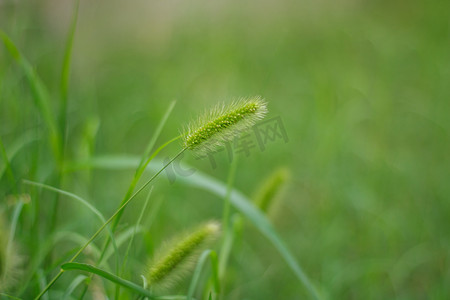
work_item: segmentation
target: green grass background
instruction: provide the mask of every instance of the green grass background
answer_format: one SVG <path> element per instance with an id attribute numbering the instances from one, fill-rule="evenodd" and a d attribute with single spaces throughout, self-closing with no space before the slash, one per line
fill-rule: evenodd
<path id="1" fill-rule="evenodd" d="M 141 155 L 171 101 L 178 100 L 157 144 L 177 135 L 182 125 L 217 102 L 243 96 L 262 95 L 269 103 L 270 116 L 281 116 L 290 142 L 277 141 L 262 152 L 256 150 L 248 157 L 240 156 L 235 186 L 251 197 L 263 179 L 279 166 L 288 166 L 292 177 L 282 199 L 269 218 L 325 299 L 450 299 L 450 160 L 450 1 L 288 1 L 82 1 L 75 33 L 68 94 L 66 161 L 71 162 L 106 154 Z M 18 149 L 10 163 L 15 180 L 28 179 L 55 185 L 58 181 L 45 123 L 36 106 L 22 70 L 2 45 L 0 49 L 0 136 L 8 154 Z M 4 1 L 0 2 L 0 28 L 8 34 L 48 87 L 52 112 L 57 121 L 60 104 L 60 81 L 65 46 L 74 9 L 73 1 Z M 241 240 L 233 250 L 225 286 L 227 299 L 301 299 L 308 295 L 271 244 L 247 222 Z M 145 233 L 138 236 L 128 275 L 137 282 L 146 256 L 168 237 L 204 220 L 222 217 L 223 202 L 213 195 L 175 183 L 171 186 L 163 174 L 156 182 L 150 206 Z M 84 170 L 65 173 L 60 187 L 87 199 L 107 216 L 112 214 L 124 195 L 133 175 L 131 170 Z M 30 193 L 31 202 L 26 205 L 18 226 L 16 239 L 26 263 L 41 248 L 46 235 L 54 193 L 38 190 L 19 184 L 19 193 Z M 100 225 L 87 210 L 61 196 L 56 230 L 68 230 L 88 236 Z M 212 169 L 208 162 L 186 155 L 185 160 L 204 172 L 226 182 L 229 166 L 225 156 L 218 155 L 218 168 Z M 10 219 L 16 190 L 6 172 L 0 179 L 1 211 Z M 125 211 L 123 224 L 133 224 L 141 210 L 144 194 Z M 66 257 L 73 244 L 63 243 L 53 251 L 54 259 Z M 159 155 L 161 159 L 176 154 L 178 146 L 172 145 Z M 33 282 L 24 295 L 34 296 L 39 288 Z M 56 287 L 69 283 L 75 275 L 67 275 Z"/>

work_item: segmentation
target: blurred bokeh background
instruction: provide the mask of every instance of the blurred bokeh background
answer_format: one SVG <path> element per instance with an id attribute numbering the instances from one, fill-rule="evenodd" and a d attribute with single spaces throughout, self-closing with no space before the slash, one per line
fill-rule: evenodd
<path id="1" fill-rule="evenodd" d="M 263 180 L 279 167 L 290 169 L 290 180 L 275 210 L 269 214 L 270 220 L 321 293 L 332 299 L 450 299 L 450 1 L 409 1 L 313 0 L 203 1 L 81 0 L 73 47 L 73 56 L 68 98 L 67 161 L 78 161 L 101 155 L 116 154 L 139 157 L 171 102 L 177 100 L 157 145 L 177 135 L 184 124 L 218 102 L 245 96 L 262 95 L 267 101 L 271 117 L 281 117 L 289 142 L 280 139 L 267 145 L 264 152 L 254 148 L 250 156 L 240 154 L 235 186 L 251 198 Z M 68 0 L 22 1 L 0 0 L 0 25 L 30 62 L 49 90 L 54 113 L 58 112 L 62 62 L 75 3 Z M 11 152 L 22 136 L 33 136 L 37 139 L 20 148 L 10 163 L 17 179 L 27 178 L 50 184 L 53 163 L 44 125 L 22 71 L 2 45 L 0 49 L 0 134 L 6 150 Z M 302 299 L 308 294 L 270 243 L 246 222 L 242 240 L 233 251 L 227 277 L 225 299 Z M 216 196 L 178 184 L 169 184 L 163 175 L 155 184 L 154 197 L 160 205 L 135 257 L 143 257 L 167 237 L 204 220 L 221 218 L 223 203 Z M 60 187 L 88 199 L 107 215 L 111 214 L 123 197 L 134 173 L 130 170 L 77 170 L 66 173 Z M 88 236 L 98 225 L 80 205 L 65 201 L 61 206 L 59 225 Z M 226 156 L 218 154 L 216 169 L 206 160 L 199 160 L 187 154 L 184 159 L 199 170 L 226 182 L 230 166 Z M 25 258 L 31 246 L 27 241 L 27 220 L 23 220 L 17 235 Z M 4 174 L 0 180 L 0 196 L 6 199 L 13 191 Z M 124 222 L 133 222 L 142 207 L 137 202 L 125 213 Z M 171 145 L 159 158 L 175 155 L 179 146 Z M 9 211 L 5 201 L 3 211 Z"/>

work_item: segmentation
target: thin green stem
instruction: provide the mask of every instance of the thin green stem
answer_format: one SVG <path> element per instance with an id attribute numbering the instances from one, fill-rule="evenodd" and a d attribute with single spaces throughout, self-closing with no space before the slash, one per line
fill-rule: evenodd
<path id="1" fill-rule="evenodd" d="M 155 150 L 151 156 L 143 163 L 139 166 L 136 172 L 131 185 L 130 186 L 126 196 L 123 200 L 121 204 L 122 205 L 133 191 L 135 187 L 142 175 L 145 170 L 145 169 L 152 159 L 163 149 L 168 145 L 182 137 L 178 136 L 168 141 Z M 122 213 L 120 213 L 117 218 L 113 223 L 112 228 L 113 232 L 114 232 L 120 220 L 121 216 Z M 177 154 L 179 155 L 187 149 L 184 149 L 181 153 Z"/>
<path id="2" fill-rule="evenodd" d="M 168 145 L 182 137 L 180 135 L 168 141 L 162 145 L 153 152 L 151 156 L 146 159 L 144 157 L 148 156 L 149 150 L 156 140 L 152 138 L 152 140 L 149 144 L 141 161 L 135 172 L 135 174 L 126 194 L 120 205 L 122 205 L 130 196 L 133 193 L 134 189 L 150 161 L 163 149 Z M 107 237 L 102 248 L 101 255 L 97 261 L 97 265 L 101 263 L 103 259 L 110 242 L 110 239 Z M 122 213 L 119 213 L 115 219 L 111 227 L 112 232 L 114 232 L 120 220 Z M 79 299 L 83 299 L 85 294 L 87 291 L 89 280 L 83 290 Z M 168 115 L 173 108 L 174 103 L 173 103 L 164 117 L 163 120 L 167 119 Z M 160 130 L 158 126 L 157 135 L 159 135 Z M 93 275 L 91 273 L 90 277 L 91 279 Z M 183 153 L 185 149 L 184 148 Z"/>
<path id="3" fill-rule="evenodd" d="M 222 221 L 223 226 L 224 230 L 224 234 L 222 240 L 221 248 L 219 253 L 218 274 L 219 280 L 223 279 L 224 273 L 225 275 L 226 264 L 231 247 L 232 243 L 232 237 L 233 233 L 230 224 L 230 214 L 231 208 L 230 199 L 236 174 L 238 162 L 238 157 L 236 156 L 232 162 L 229 172 L 227 182 L 227 188 L 226 193 L 224 199 L 224 205 Z"/>
<path id="4" fill-rule="evenodd" d="M 127 192 L 126 196 L 123 200 L 120 205 L 123 205 L 132 193 L 136 185 L 141 177 L 147 166 L 154 157 L 164 148 L 171 143 L 175 141 L 182 136 L 178 136 L 168 141 L 162 145 L 157 149 L 154 152 L 147 160 L 140 164 L 140 165 L 136 171 L 135 175 L 131 184 Z M 103 247 L 101 255 L 99 259 L 98 264 L 100 264 L 104 256 L 106 250 L 109 244 L 110 240 L 111 239 L 107 238 Z M 117 216 L 113 223 L 111 227 L 112 232 L 114 232 L 119 222 L 122 215 L 121 211 Z M 177 155 L 177 157 L 186 150 L 185 148 L 182 152 Z"/>
<path id="5" fill-rule="evenodd" d="M 230 198 L 233 187 L 233 185 L 235 178 L 238 162 L 237 164 L 238 159 L 236 156 L 232 162 L 229 173 L 227 183 L 227 189 L 226 194 L 224 198 L 224 206 L 222 223 L 224 228 L 226 232 L 227 231 L 229 227 L 229 223 L 230 207 L 231 207 L 230 202 Z"/>
<path id="6" fill-rule="evenodd" d="M 133 235 L 131 237 L 127 247 L 119 274 L 122 276 L 123 275 L 125 271 L 125 267 L 127 263 L 128 258 L 134 239 L 135 236 L 137 232 L 138 227 L 140 224 L 147 207 L 151 193 L 152 193 L 153 188 L 152 187 L 149 191 L 145 201 L 142 209 L 135 226 L 134 227 Z M 119 299 L 120 289 L 120 285 L 116 285 L 116 299 Z"/>
<path id="7" fill-rule="evenodd" d="M 120 207 L 91 237 L 77 252 L 68 262 L 70 263 L 74 261 L 85 249 L 103 230 L 118 214 L 122 212 L 127 205 L 146 187 L 165 169 L 188 148 L 183 148 L 179 153 L 166 164 L 145 183 L 124 203 Z M 50 288 L 65 271 L 61 269 L 58 273 L 40 293 L 35 299 L 36 300 L 41 298 Z"/>

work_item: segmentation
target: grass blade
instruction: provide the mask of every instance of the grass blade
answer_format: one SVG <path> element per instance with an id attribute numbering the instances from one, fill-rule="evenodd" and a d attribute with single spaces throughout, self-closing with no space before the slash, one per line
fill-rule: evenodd
<path id="1" fill-rule="evenodd" d="M 210 254 L 211 264 L 212 272 L 212 276 L 214 287 L 216 293 L 220 293 L 220 284 L 219 271 L 219 267 L 218 258 L 216 252 L 212 251 Z"/>
<path id="2" fill-rule="evenodd" d="M 122 286 L 141 295 L 143 295 L 151 299 L 153 299 L 152 295 L 149 291 L 134 283 L 119 277 L 115 275 L 100 269 L 88 264 L 76 263 L 66 263 L 60 267 L 65 271 L 72 270 L 76 270 L 85 271 L 90 273 L 95 274 L 105 279 L 114 283 Z"/>
<path id="3" fill-rule="evenodd" d="M 78 17 L 79 5 L 79 0 L 77 0 L 75 5 L 75 9 L 69 32 L 67 39 L 64 56 L 61 73 L 61 79 L 60 86 L 61 96 L 60 119 L 60 125 L 62 137 L 62 142 L 64 145 L 64 140 L 66 127 L 67 115 L 68 89 L 70 74 L 71 59 L 72 57 L 73 44 Z"/>
<path id="4" fill-rule="evenodd" d="M 59 193 L 68 196 L 73 199 L 77 201 L 85 206 L 92 212 L 96 215 L 102 224 L 106 223 L 106 219 L 105 218 L 94 206 L 84 199 L 74 194 L 54 187 L 40 183 L 27 180 L 23 180 L 24 183 L 29 185 L 33 185 L 39 187 Z M 111 239 L 112 239 L 112 244 L 114 248 L 116 256 L 117 264 L 119 260 L 119 254 L 117 244 L 113 234 L 110 228 L 111 227 L 107 227 L 107 230 Z"/>
<path id="5" fill-rule="evenodd" d="M 225 232 L 225 233 L 222 244 L 220 249 L 219 260 L 219 278 L 222 279 L 224 278 L 228 261 L 233 245 L 237 229 L 237 220 L 235 216 L 232 220 L 231 228 Z"/>
<path id="6" fill-rule="evenodd" d="M 154 157 L 163 149 L 178 138 L 173 139 L 160 146 L 150 157 L 148 157 L 150 152 L 154 146 L 162 130 L 176 103 L 176 101 L 172 101 L 163 117 L 160 121 L 151 139 L 148 144 L 144 153 L 136 170 L 133 178 L 125 196 L 119 206 L 119 207 L 123 206 L 132 195 L 135 188 L 147 166 Z M 113 232 L 114 232 L 121 219 L 123 212 L 124 211 L 120 210 L 115 218 L 112 223 L 111 227 Z M 99 259 L 98 263 L 101 263 L 102 260 L 110 241 L 107 239 L 104 244 L 101 257 Z"/>
<path id="7" fill-rule="evenodd" d="M 293 272 L 297 278 L 305 287 L 311 296 L 315 299 L 321 299 L 320 295 L 298 262 L 265 215 L 252 203 L 252 201 L 239 191 L 233 188 L 230 197 L 230 203 L 243 215 L 252 222 L 257 229 L 269 240 L 278 251 L 289 267 Z M 197 170 L 192 176 L 185 177 L 179 176 L 177 181 L 193 187 L 199 188 L 212 193 L 218 196 L 222 199 L 227 195 L 227 185 L 224 183 Z M 107 167 L 111 167 L 111 165 L 107 166 L 102 166 L 102 156 L 87 162 L 83 162 L 84 166 L 90 166 L 98 168 Z M 129 164 L 129 168 L 135 167 L 139 162 L 138 158 L 134 158 L 134 165 L 132 157 L 128 156 L 125 158 Z M 124 157 L 119 155 L 115 157 L 111 156 L 108 157 L 110 162 L 119 161 L 124 163 Z M 156 170 L 161 163 L 159 160 L 153 165 L 148 166 L 151 170 Z M 190 168 L 186 165 L 183 165 L 182 168 Z M 125 167 L 122 163 L 121 167 Z"/>
<path id="8" fill-rule="evenodd" d="M 134 239 L 134 238 L 138 231 L 141 222 L 145 212 L 147 208 L 151 193 L 152 193 L 153 189 L 153 186 L 149 191 L 146 199 L 142 208 L 141 212 L 133 229 L 134 229 L 127 247 L 123 260 L 121 269 L 121 273 L 123 276 L 127 262 L 128 258 Z"/>
<path id="9" fill-rule="evenodd" d="M 312 283 L 286 245 L 264 214 L 254 206 L 250 200 L 243 194 L 234 188 L 230 197 L 231 204 L 243 215 L 252 222 L 257 229 L 270 240 L 273 245 L 278 251 L 299 280 L 303 284 L 314 299 L 319 299 L 321 298 Z M 180 177 L 180 182 L 211 192 L 222 198 L 226 196 L 227 190 L 227 186 L 223 183 L 198 171 L 188 177 Z"/>
<path id="10" fill-rule="evenodd" d="M 50 139 L 51 145 L 56 161 L 60 162 L 60 134 L 56 125 L 56 122 L 50 108 L 50 98 L 46 88 L 38 76 L 29 62 L 21 54 L 10 38 L 2 31 L 0 29 L 0 36 L 8 51 L 21 68 L 28 80 L 35 103 L 41 114 L 50 132 Z"/>
<path id="11" fill-rule="evenodd" d="M 15 234 L 17 227 L 18 222 L 20 214 L 21 214 L 24 203 L 22 200 L 19 200 L 15 207 L 15 208 L 12 215 L 11 225 L 8 243 L 6 250 L 8 254 L 9 253 L 12 251 L 12 247 Z"/>
<path id="12" fill-rule="evenodd" d="M 128 258 L 134 238 L 137 232 L 147 206 L 149 201 L 150 196 L 153 190 L 153 186 L 152 186 L 149 191 L 147 196 L 140 214 L 135 225 L 132 229 L 132 233 L 123 259 L 121 268 L 119 273 L 122 277 L 124 275 L 124 271 Z M 118 299 L 120 294 L 120 287 L 118 284 L 116 287 L 116 299 Z"/>
<path id="13" fill-rule="evenodd" d="M 142 167 L 145 169 L 146 164 L 145 158 L 149 155 L 161 133 L 162 130 L 174 107 L 176 103 L 176 101 L 172 101 L 166 111 L 163 117 L 160 121 L 155 131 L 152 136 L 152 137 L 147 146 L 139 166 L 141 169 Z"/>
<path id="14" fill-rule="evenodd" d="M 129 228 L 122 233 L 117 235 L 116 239 L 117 247 L 119 247 L 127 241 L 125 240 L 131 239 L 133 235 L 138 233 L 143 232 L 143 228 L 141 226 L 135 227 L 134 226 Z M 113 253 L 114 249 L 109 247 L 108 247 L 105 253 L 103 258 L 103 262 L 107 261 L 109 258 Z"/>
<path id="15" fill-rule="evenodd" d="M 0 138 L 0 151 L 2 158 L 4 162 L 4 167 L 0 167 L 0 179 L 3 172 L 2 169 L 6 170 L 7 175 L 13 190 L 16 195 L 17 193 L 17 183 L 14 175 L 12 171 L 10 162 L 2 141 L 1 136 Z"/>
<path id="16" fill-rule="evenodd" d="M 88 277 L 84 275 L 79 275 L 73 280 L 67 289 L 62 298 L 62 300 L 70 299 L 69 298 L 69 297 L 73 292 L 76 288 L 78 286 Z"/>
<path id="17" fill-rule="evenodd" d="M 216 252 L 209 249 L 206 249 L 201 255 L 197 263 L 197 265 L 192 276 L 192 279 L 188 291 L 186 298 L 188 300 L 192 300 L 195 292 L 196 287 L 198 286 L 198 282 L 204 265 L 209 256 L 211 263 L 212 275 L 215 292 L 218 293 L 220 292 L 220 285 L 219 276 L 218 261 Z"/>
<path id="18" fill-rule="evenodd" d="M 117 209 L 114 213 L 89 239 L 86 244 L 82 246 L 70 260 L 69 263 L 73 262 L 89 245 L 93 241 L 97 238 L 100 233 L 116 218 L 119 213 L 123 211 L 130 202 L 142 191 L 161 173 L 175 160 L 183 154 L 186 149 L 184 148 L 170 160 L 160 169 L 148 180 L 121 206 Z M 41 299 L 53 285 L 62 275 L 65 271 L 61 269 L 45 287 L 36 297 L 35 299 Z M 101 261 L 102 256 L 99 260 Z"/>
<path id="19" fill-rule="evenodd" d="M 28 264 L 27 271 L 21 281 L 22 283 L 21 287 L 17 292 L 18 297 L 22 295 L 28 287 L 32 278 L 37 271 L 47 255 L 56 247 L 59 242 L 64 241 L 68 241 L 72 242 L 76 245 L 80 246 L 85 244 L 88 239 L 85 237 L 77 233 L 69 231 L 60 231 L 53 233 L 48 239 L 44 240 L 37 253 L 31 259 Z M 100 256 L 100 252 L 98 248 L 93 244 L 91 244 L 91 248 L 92 256 L 97 258 Z"/>
<path id="20" fill-rule="evenodd" d="M 69 231 L 59 231 L 54 234 L 53 240 L 52 238 L 52 243 L 47 245 L 46 248 L 50 248 L 56 246 L 56 244 L 60 242 L 67 241 L 74 243 L 77 246 L 81 246 L 87 242 L 88 238 L 82 235 L 75 232 Z M 92 257 L 97 257 L 97 259 L 100 255 L 100 251 L 98 247 L 91 243 L 90 250 Z"/>
<path id="21" fill-rule="evenodd" d="M 211 250 L 207 249 L 201 255 L 198 260 L 196 267 L 192 276 L 192 279 L 189 287 L 187 296 L 187 300 L 192 300 L 192 298 L 195 292 L 196 287 L 197 287 L 201 272 L 206 261 L 208 257 L 212 258 L 211 254 L 213 253 Z"/>
<path id="22" fill-rule="evenodd" d="M 156 128 L 155 132 L 150 140 L 135 172 L 135 174 L 126 194 L 122 201 L 120 205 L 122 205 L 132 194 L 146 167 L 157 154 L 168 145 L 174 141 L 178 139 L 178 137 L 168 141 L 155 150 L 153 154 L 149 158 L 150 151 L 154 146 L 162 130 L 176 103 L 174 100 L 169 106 L 166 112 Z M 122 216 L 122 212 L 117 216 L 112 225 L 113 232 L 118 224 Z"/>
<path id="23" fill-rule="evenodd" d="M 21 300 L 23 299 L 4 293 L 0 293 L 1 299 L 5 298 L 6 299 Z"/>
<path id="24" fill-rule="evenodd" d="M 42 269 L 38 269 L 36 273 L 36 274 L 38 281 L 39 285 L 41 289 L 45 287 L 47 284 L 44 274 L 44 273 Z M 48 293 L 47 295 L 43 295 L 42 299 L 45 300 L 49 300 L 49 298 Z"/>
<path id="25" fill-rule="evenodd" d="M 5 149 L 5 152 L 2 151 L 2 156 L 5 163 L 5 164 L 0 166 L 0 180 L 5 172 L 5 171 L 10 172 L 8 169 L 11 163 L 11 162 L 18 152 L 28 144 L 36 140 L 38 140 L 38 138 L 34 132 L 29 132 L 20 136 L 19 138 L 9 145 L 8 149 Z M 0 137 L 0 139 L 0 145 L 2 142 Z M 10 176 L 12 175 L 7 175 Z"/>
<path id="26" fill-rule="evenodd" d="M 62 194 L 67 196 L 77 201 L 82 204 L 86 207 L 97 216 L 102 223 L 105 223 L 106 219 L 105 218 L 101 212 L 97 210 L 94 206 L 84 199 L 74 194 L 54 187 L 44 184 L 28 180 L 23 180 L 24 183 L 30 185 L 36 186 L 42 188 Z"/>

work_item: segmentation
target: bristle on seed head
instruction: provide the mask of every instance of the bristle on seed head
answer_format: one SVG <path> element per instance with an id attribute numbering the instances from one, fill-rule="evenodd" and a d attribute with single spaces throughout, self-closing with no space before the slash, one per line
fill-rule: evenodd
<path id="1" fill-rule="evenodd" d="M 265 101 L 260 97 L 252 97 L 238 100 L 227 106 L 220 105 L 208 112 L 202 117 L 191 123 L 183 133 L 183 139 L 184 147 L 202 154 L 207 153 L 224 144 L 225 142 L 230 141 L 240 133 L 247 130 L 266 115 L 267 111 L 267 106 Z"/>
<path id="2" fill-rule="evenodd" d="M 211 246 L 213 242 L 217 239 L 220 234 L 221 228 L 220 222 L 212 221 L 203 224 L 194 230 L 181 237 L 177 237 L 160 249 L 147 270 L 146 279 L 150 287 L 154 290 L 163 290 L 172 286 L 192 272 L 199 257 L 202 251 Z"/>

